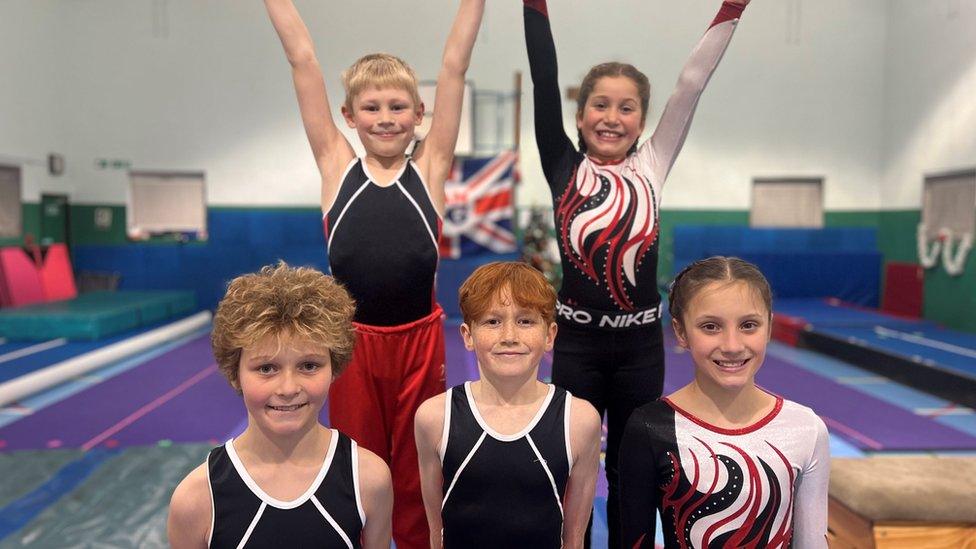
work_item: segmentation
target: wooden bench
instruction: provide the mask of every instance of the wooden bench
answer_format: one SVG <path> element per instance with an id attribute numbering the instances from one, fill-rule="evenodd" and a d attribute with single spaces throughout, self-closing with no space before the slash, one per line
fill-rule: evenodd
<path id="1" fill-rule="evenodd" d="M 976 549 L 976 457 L 897 456 L 856 459 L 833 459 L 831 472 L 829 507 L 829 539 L 831 548 L 888 549 Z"/>

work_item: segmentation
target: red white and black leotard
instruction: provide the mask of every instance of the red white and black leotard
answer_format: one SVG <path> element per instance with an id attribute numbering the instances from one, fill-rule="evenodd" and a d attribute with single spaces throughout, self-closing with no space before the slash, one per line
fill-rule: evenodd
<path id="1" fill-rule="evenodd" d="M 623 438 L 620 463 L 621 483 L 622 548 L 654 548 L 656 510 L 660 512 L 665 543 L 667 549 L 742 547 L 826 549 L 827 501 L 830 462 L 828 433 L 823 421 L 809 408 L 778 397 L 773 411 L 748 428 L 731 430 L 712 426 L 664 398 L 634 410 Z"/>
<path id="2" fill-rule="evenodd" d="M 617 451 L 624 426 L 632 410 L 661 396 L 664 373 L 664 356 L 659 292 L 656 283 L 659 240 L 659 211 L 663 185 L 685 140 L 698 100 L 730 41 L 743 7 L 726 1 L 688 60 L 651 138 L 617 164 L 601 164 L 577 150 L 564 131 L 556 55 L 545 0 L 524 0 L 525 33 L 534 92 L 536 138 L 543 170 L 551 190 L 563 274 L 557 317 L 560 327 L 555 343 L 552 382 L 591 402 L 601 414 L 606 411 L 608 424 L 606 464 L 609 493 L 607 509 L 611 547 L 617 542 Z"/>
<path id="3" fill-rule="evenodd" d="M 601 164 L 578 151 L 565 133 L 558 83 L 556 55 L 544 0 L 525 0 L 525 31 L 534 90 L 536 138 L 544 173 L 551 189 L 555 207 L 556 226 L 564 272 L 560 298 L 565 304 L 610 312 L 628 312 L 656 307 L 661 302 L 657 291 L 658 218 L 662 188 L 687 135 L 698 100 L 731 40 L 742 6 L 726 2 L 692 53 L 651 137 L 632 154 L 615 164 Z"/>
<path id="4" fill-rule="evenodd" d="M 397 546 L 407 549 L 429 546 L 429 534 L 420 489 L 419 468 L 412 421 L 418 407 L 427 399 L 445 390 L 445 347 L 441 309 L 434 299 L 434 285 L 441 221 L 415 163 L 407 158 L 400 173 L 386 186 L 376 184 L 363 160 L 355 158 L 345 170 L 336 198 L 323 219 L 331 273 L 348 289 L 356 302 L 356 339 L 351 363 L 330 388 L 329 422 L 390 464 L 394 487 L 393 536 Z"/>

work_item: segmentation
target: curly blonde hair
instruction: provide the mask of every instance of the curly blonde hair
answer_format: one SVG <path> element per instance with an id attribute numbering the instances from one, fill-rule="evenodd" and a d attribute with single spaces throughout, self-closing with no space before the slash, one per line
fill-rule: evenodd
<path id="1" fill-rule="evenodd" d="M 242 350 L 270 335 L 277 336 L 285 332 L 328 348 L 333 375 L 338 375 L 350 361 L 354 342 L 353 318 L 355 303 L 343 286 L 332 278 L 312 268 L 289 266 L 281 260 L 277 265 L 264 267 L 258 272 L 240 276 L 231 281 L 214 317 L 211 341 L 213 353 L 221 372 L 239 392 L 239 367 Z"/>
<path id="2" fill-rule="evenodd" d="M 353 99 L 364 90 L 368 88 L 399 88 L 409 93 L 414 103 L 414 109 L 420 109 L 422 101 L 419 94 L 417 78 L 414 72 L 407 63 L 398 57 L 384 53 L 374 53 L 362 57 L 342 73 L 342 80 L 346 93 L 345 106 L 348 111 L 353 111 Z"/>

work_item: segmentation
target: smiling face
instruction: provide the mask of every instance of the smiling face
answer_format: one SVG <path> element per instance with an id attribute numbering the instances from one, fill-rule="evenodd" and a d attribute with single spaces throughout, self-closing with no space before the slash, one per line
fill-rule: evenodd
<path id="1" fill-rule="evenodd" d="M 414 137 L 416 129 L 423 120 L 423 105 L 416 103 L 409 91 L 395 87 L 382 88 L 371 87 L 364 89 L 353 98 L 351 110 L 344 106 L 342 112 L 348 126 L 355 129 L 368 155 L 384 158 L 389 158 L 403 155 Z"/>
<path id="2" fill-rule="evenodd" d="M 640 136 L 644 127 L 641 98 L 636 84 L 631 78 L 624 76 L 605 76 L 597 80 L 581 112 L 577 112 L 577 126 L 585 143 L 588 155 L 602 162 L 615 162 L 623 159 Z"/>
<path id="3" fill-rule="evenodd" d="M 556 331 L 555 323 L 546 321 L 538 310 L 518 305 L 511 297 L 511 292 L 506 288 L 498 293 L 485 313 L 469 323 L 462 324 L 461 332 L 466 348 L 475 352 L 482 375 L 495 378 L 535 378 L 543 354 L 552 349 Z"/>
<path id="4" fill-rule="evenodd" d="M 318 424 L 318 416 L 325 402 L 333 379 L 329 349 L 285 332 L 276 337 L 269 334 L 241 352 L 238 383 L 248 412 L 249 428 L 256 427 L 268 436 L 289 436 L 307 432 Z"/>
<path id="5" fill-rule="evenodd" d="M 759 293 L 744 280 L 730 281 L 714 281 L 704 286 L 691 297 L 680 321 L 673 319 L 672 324 L 680 345 L 690 352 L 695 366 L 695 380 L 702 389 L 735 392 L 752 386 L 756 374 L 763 362 L 771 331 L 771 319 L 770 312 Z"/>

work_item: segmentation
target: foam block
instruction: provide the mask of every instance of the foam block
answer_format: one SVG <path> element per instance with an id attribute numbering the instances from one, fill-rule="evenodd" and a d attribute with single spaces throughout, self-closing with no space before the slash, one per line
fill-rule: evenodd
<path id="1" fill-rule="evenodd" d="M 0 249 L 0 260 L 6 291 L 10 306 L 18 306 L 44 302 L 46 298 L 40 273 L 31 257 L 21 247 L 8 247 Z"/>
<path id="2" fill-rule="evenodd" d="M 75 298 L 78 294 L 66 245 L 62 243 L 55 243 L 48 247 L 39 270 L 40 277 L 44 292 L 47 301 L 55 301 Z"/>

